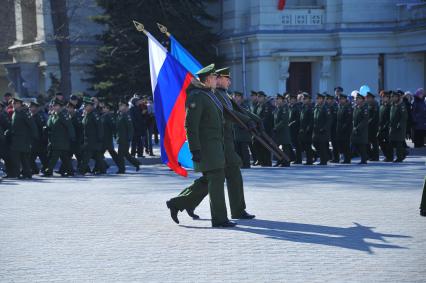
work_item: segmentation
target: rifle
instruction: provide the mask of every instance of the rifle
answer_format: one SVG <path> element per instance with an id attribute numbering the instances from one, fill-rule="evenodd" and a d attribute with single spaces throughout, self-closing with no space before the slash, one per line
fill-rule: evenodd
<path id="1" fill-rule="evenodd" d="M 246 130 L 249 131 L 252 136 L 263 146 L 268 150 L 281 161 L 285 160 L 290 163 L 290 158 L 284 153 L 267 133 L 263 130 L 253 129 L 249 129 L 247 125 L 236 115 L 230 110 L 224 107 L 228 114 L 242 127 Z M 230 98 L 233 106 L 235 108 L 241 113 L 245 114 L 247 111 L 237 104 L 236 104 L 234 100 Z"/>

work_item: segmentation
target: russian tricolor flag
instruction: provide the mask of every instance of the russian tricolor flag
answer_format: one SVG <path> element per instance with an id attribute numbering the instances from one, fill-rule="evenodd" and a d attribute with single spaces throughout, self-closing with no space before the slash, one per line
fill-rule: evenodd
<path id="1" fill-rule="evenodd" d="M 154 99 L 155 113 L 158 128 L 161 138 L 161 158 L 164 163 L 179 175 L 187 176 L 187 172 L 182 166 L 193 168 L 192 157 L 189 151 L 184 124 L 186 112 L 185 113 L 186 90 L 194 76 L 179 62 L 172 56 L 167 51 L 152 35 L 146 32 L 148 37 L 151 84 Z"/>

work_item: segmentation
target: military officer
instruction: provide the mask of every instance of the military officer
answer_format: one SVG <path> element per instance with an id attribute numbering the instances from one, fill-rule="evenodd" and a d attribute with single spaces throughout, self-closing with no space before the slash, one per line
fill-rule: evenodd
<path id="1" fill-rule="evenodd" d="M 340 161 L 340 156 L 339 149 L 336 132 L 337 123 L 337 119 L 338 103 L 337 104 L 336 99 L 335 95 L 330 93 L 326 93 L 326 100 L 327 106 L 330 112 L 330 140 L 332 147 L 332 151 L 330 155 L 330 159 L 332 163 L 339 163 Z M 339 98 L 341 93 L 340 91 L 339 96 Z"/>
<path id="2" fill-rule="evenodd" d="M 374 94 L 368 91 L 366 99 L 368 106 L 368 112 L 369 116 L 368 125 L 368 139 L 369 143 L 367 149 L 368 156 L 370 161 L 379 161 L 379 147 L 377 137 L 378 129 L 379 125 L 379 106 Z"/>
<path id="3" fill-rule="evenodd" d="M 341 92 L 339 95 L 339 104 L 337 113 L 336 126 L 336 138 L 338 145 L 338 150 L 343 156 L 343 162 L 341 163 L 347 164 L 351 163 L 351 158 L 350 141 L 352 130 L 352 118 L 353 120 L 352 106 L 345 93 Z M 339 158 L 340 161 L 340 155 Z"/>
<path id="4" fill-rule="evenodd" d="M 288 104 L 286 99 L 283 95 L 277 94 L 276 101 L 276 107 L 273 113 L 274 121 L 273 132 L 273 136 L 278 146 L 281 146 L 282 150 L 286 153 L 287 156 L 295 156 L 291 146 L 291 142 L 289 124 L 289 116 L 290 112 Z M 284 160 L 282 161 L 277 161 L 275 167 L 289 167 L 291 162 Z"/>
<path id="5" fill-rule="evenodd" d="M 134 130 L 132 121 L 128 113 L 128 103 L 125 101 L 119 101 L 119 109 L 117 117 L 116 125 L 117 131 L 116 133 L 118 148 L 117 164 L 118 168 L 117 174 L 125 174 L 125 161 L 126 159 L 134 166 L 136 171 L 140 171 L 140 162 L 134 157 L 129 153 L 129 149 L 130 143 L 133 137 Z"/>
<path id="6" fill-rule="evenodd" d="M 258 91 L 258 105 L 255 114 L 262 120 L 262 124 L 265 131 L 267 135 L 272 135 L 273 121 L 273 108 L 271 104 L 267 99 L 266 94 L 262 91 Z M 272 166 L 272 157 L 270 152 L 264 147 L 260 143 L 256 142 L 256 146 L 255 149 L 257 153 L 258 164 L 263 167 L 268 167 Z"/>
<path id="7" fill-rule="evenodd" d="M 312 140 L 316 149 L 319 153 L 320 157 L 320 163 L 317 165 L 327 165 L 329 158 L 329 146 L 330 134 L 331 114 L 330 110 L 327 106 L 325 102 L 326 93 L 318 93 L 317 96 L 316 104 L 314 109 L 313 126 Z"/>
<path id="8" fill-rule="evenodd" d="M 39 174 L 39 169 L 36 163 L 37 156 L 40 161 L 42 166 L 41 170 L 42 172 L 46 169 L 48 164 L 47 153 L 47 137 L 43 130 L 46 125 L 46 118 L 44 114 L 40 109 L 40 105 L 35 101 L 31 101 L 29 109 L 31 114 L 31 116 L 35 123 L 38 131 L 39 139 L 34 141 L 32 145 L 31 152 L 31 156 L 32 174 Z"/>
<path id="9" fill-rule="evenodd" d="M 90 97 L 85 97 L 83 101 L 84 103 L 84 110 L 82 124 L 83 130 L 83 134 L 82 159 L 80 171 L 81 174 L 86 174 L 89 167 L 89 161 L 92 157 L 94 159 L 99 171 L 95 173 L 104 174 L 106 173 L 105 163 L 103 162 L 102 155 L 103 129 L 101 121 L 98 115 L 94 113 L 94 103 Z"/>
<path id="10" fill-rule="evenodd" d="M 7 156 L 8 156 L 8 152 L 9 144 L 7 139 L 5 135 L 5 133 L 10 127 L 10 120 L 8 115 L 5 109 L 7 105 L 4 102 L 0 101 L 0 127 L 1 129 L 0 133 L 1 137 L 0 142 L 0 159 L 3 159 L 6 174 L 8 174 L 8 169 L 10 164 L 9 164 Z"/>
<path id="11" fill-rule="evenodd" d="M 238 154 L 242 160 L 242 168 L 250 168 L 250 159 L 249 146 L 251 142 L 251 136 L 249 132 L 239 124 L 234 124 L 235 144 L 235 149 Z M 233 94 L 233 99 L 237 105 L 247 110 L 249 110 L 243 102 L 243 93 L 236 91 Z"/>
<path id="12" fill-rule="evenodd" d="M 103 132 L 102 157 L 107 150 L 114 162 L 118 166 L 119 162 L 118 159 L 118 155 L 114 148 L 113 139 L 116 134 L 116 125 L 115 116 L 112 110 L 113 108 L 113 103 L 108 102 L 103 105 L 101 118 L 103 130 Z M 105 165 L 107 168 L 108 166 L 106 163 Z"/>
<path id="13" fill-rule="evenodd" d="M 389 138 L 389 133 L 390 111 L 391 107 L 390 98 L 390 93 L 386 91 L 381 91 L 381 105 L 379 111 L 379 119 L 377 137 L 379 145 L 382 151 L 385 158 L 382 160 L 385 162 L 392 162 L 393 160 L 392 148 L 390 147 Z"/>
<path id="14" fill-rule="evenodd" d="M 178 224 L 177 211 L 189 208 L 195 208 L 194 205 L 199 197 L 195 194 L 199 191 L 203 195 L 203 190 L 198 190 L 193 187 L 204 186 L 201 182 L 207 182 L 208 193 L 210 198 L 211 221 L 213 227 L 233 227 L 237 224 L 228 220 L 227 214 L 224 191 L 225 172 L 224 125 L 224 110 L 221 101 L 216 97 L 214 93 L 216 86 L 216 75 L 213 63 L 197 72 L 200 81 L 194 79 L 191 83 L 187 90 L 186 112 L 185 126 L 195 171 L 202 172 L 203 176 L 195 181 L 193 185 L 188 189 L 188 197 L 178 197 L 171 200 L 167 201 L 167 206 L 170 210 L 172 219 Z M 182 193 L 185 194 L 186 190 Z"/>
<path id="15" fill-rule="evenodd" d="M 351 137 L 351 144 L 355 147 L 361 158 L 360 164 L 367 164 L 368 154 L 367 156 L 368 134 L 368 106 L 365 102 L 365 97 L 357 91 L 356 98 L 356 102 L 355 100 L 356 105 L 353 111 L 353 125 Z"/>
<path id="16" fill-rule="evenodd" d="M 392 104 L 390 111 L 390 118 L 389 137 L 391 146 L 392 156 L 393 159 L 393 150 L 396 149 L 396 158 L 393 162 L 402 162 L 405 158 L 405 151 L 404 147 L 406 128 L 408 116 L 407 111 L 405 104 L 401 98 L 399 92 L 392 92 L 391 96 Z"/>
<path id="17" fill-rule="evenodd" d="M 298 138 L 298 135 L 300 127 L 300 105 L 297 101 L 297 94 L 289 94 L 289 111 L 290 109 L 289 116 L 289 124 L 290 134 L 292 146 L 296 153 L 289 157 L 292 159 L 294 164 L 302 164 L 302 151 L 300 142 Z"/>
<path id="18" fill-rule="evenodd" d="M 306 161 L 305 165 L 312 165 L 313 163 L 312 137 L 313 125 L 313 113 L 312 106 L 311 95 L 305 92 L 303 95 L 303 104 L 300 115 L 300 127 L 298 136 L 300 141 L 302 150 L 306 152 Z"/>
<path id="19" fill-rule="evenodd" d="M 6 136 L 10 141 L 9 154 L 10 170 L 6 177 L 15 178 L 19 177 L 21 167 L 22 169 L 22 178 L 27 179 L 31 179 L 32 177 L 31 162 L 30 164 L 31 145 L 33 141 L 39 139 L 38 132 L 35 123 L 28 110 L 23 104 L 22 100 L 18 98 L 13 98 L 13 112 L 10 129 L 6 130 Z"/>
<path id="20" fill-rule="evenodd" d="M 258 94 L 256 91 L 252 90 L 251 90 L 249 106 L 249 110 L 252 114 L 256 115 L 257 110 L 258 106 Z M 254 165 L 258 165 L 259 161 L 258 162 L 257 151 L 257 142 L 253 139 L 249 146 L 252 158 L 252 164 Z"/>
<path id="21" fill-rule="evenodd" d="M 81 166 L 82 157 L 81 152 L 81 148 L 83 141 L 83 137 L 82 118 L 80 113 L 76 111 L 76 104 L 70 100 L 70 102 L 68 102 L 66 106 L 68 114 L 71 120 L 71 122 L 75 131 L 75 142 L 71 143 L 70 151 L 69 151 L 71 160 L 74 155 L 77 161 L 77 168 L 80 168 Z"/>
<path id="22" fill-rule="evenodd" d="M 69 112 L 63 111 L 64 101 L 56 98 L 53 103 L 53 111 L 49 117 L 46 127 L 47 129 L 48 137 L 49 159 L 47 168 L 42 176 L 49 177 L 53 175 L 54 168 L 59 158 L 61 161 L 61 168 L 60 172 L 63 177 L 68 176 L 73 176 L 74 172 L 71 163 L 71 158 L 70 154 L 71 144 L 75 142 L 75 131 L 68 113 Z"/>

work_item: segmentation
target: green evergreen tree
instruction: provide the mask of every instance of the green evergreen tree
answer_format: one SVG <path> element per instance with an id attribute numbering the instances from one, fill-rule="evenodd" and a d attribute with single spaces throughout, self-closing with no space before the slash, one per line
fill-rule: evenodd
<path id="1" fill-rule="evenodd" d="M 99 95 L 115 101 L 123 97 L 128 96 L 136 92 L 147 94 L 151 93 L 147 39 L 145 35 L 137 31 L 134 26 L 132 20 L 138 21 L 144 24 L 145 28 L 161 42 L 167 46 L 168 41 L 165 35 L 158 30 L 156 23 L 160 23 L 168 27 L 169 31 L 204 65 L 217 60 L 214 46 L 218 40 L 218 36 L 212 33 L 211 28 L 207 25 L 216 20 L 206 12 L 205 8 L 206 0 L 97 0 L 98 5 L 104 10 L 104 14 L 92 17 L 94 21 L 105 26 L 105 32 L 97 38 L 102 42 L 91 70 L 92 77 L 89 81 L 93 84 L 93 90 Z"/>

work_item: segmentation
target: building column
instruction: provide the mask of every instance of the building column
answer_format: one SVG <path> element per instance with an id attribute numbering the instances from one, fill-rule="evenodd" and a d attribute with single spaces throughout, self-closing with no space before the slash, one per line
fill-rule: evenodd
<path id="1" fill-rule="evenodd" d="M 14 43 L 14 45 L 21 45 L 23 41 L 23 23 L 22 12 L 21 1 L 14 1 L 15 8 L 14 6 L 15 14 L 15 21 L 16 29 L 15 27 L 16 33 L 16 39 Z"/>
<path id="2" fill-rule="evenodd" d="M 278 92 L 280 93 L 284 93 L 287 91 L 286 87 L 287 79 L 289 78 L 289 74 L 290 58 L 286 56 L 284 57 L 280 57 L 279 68 L 279 77 Z"/>
<path id="3" fill-rule="evenodd" d="M 44 10 L 43 1 L 45 0 L 36 0 L 36 19 L 37 31 L 37 35 L 35 39 L 35 41 L 38 41 L 45 40 L 44 23 Z"/>
<path id="4" fill-rule="evenodd" d="M 331 57 L 329 56 L 323 56 L 321 64 L 320 77 L 319 86 L 319 90 L 321 93 L 327 91 L 329 86 L 328 83 L 329 83 L 330 75 L 331 61 Z"/>

